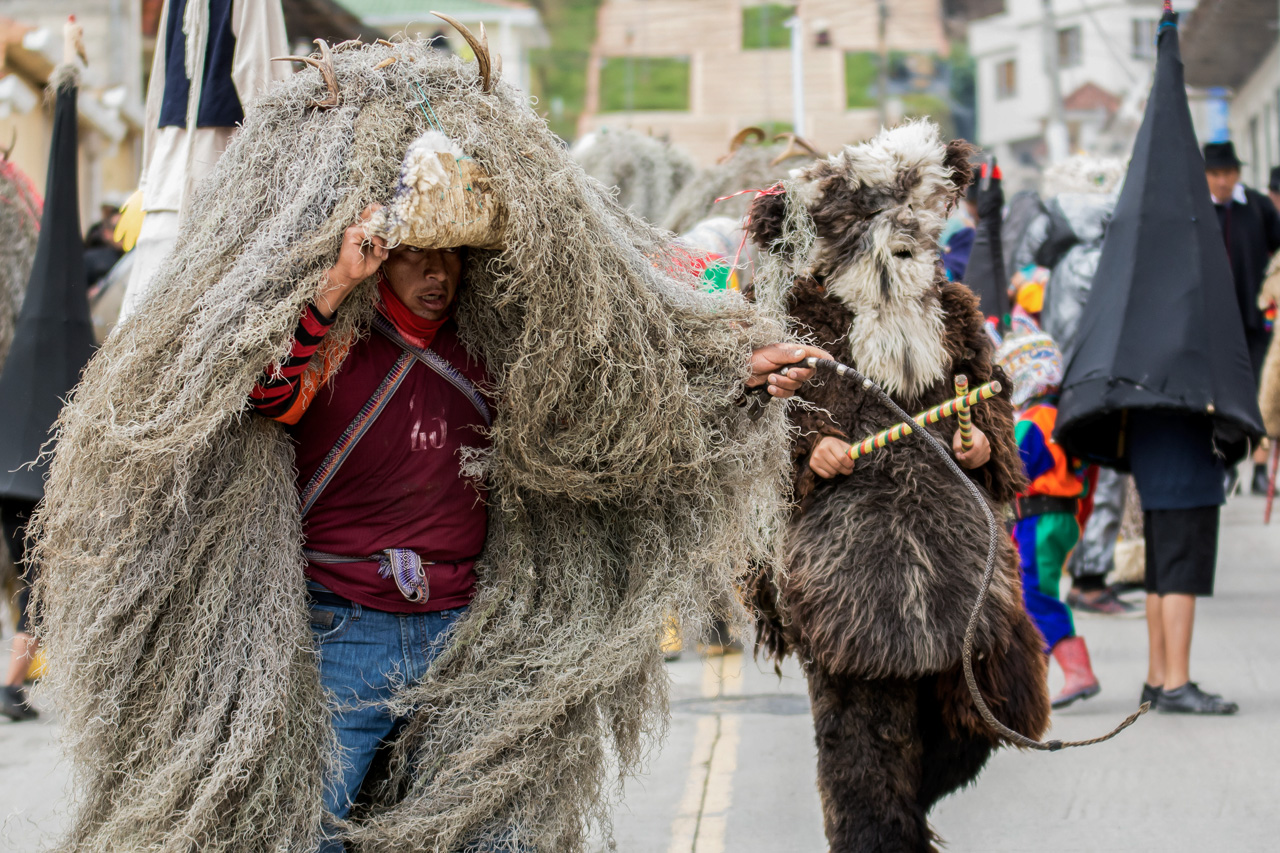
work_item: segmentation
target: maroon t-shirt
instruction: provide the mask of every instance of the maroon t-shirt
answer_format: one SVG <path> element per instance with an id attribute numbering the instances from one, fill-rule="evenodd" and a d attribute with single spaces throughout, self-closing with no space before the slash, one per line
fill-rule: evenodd
<path id="1" fill-rule="evenodd" d="M 462 447 L 487 448 L 484 419 L 469 398 L 429 367 L 416 361 L 406 378 L 302 520 L 306 548 L 336 555 L 371 556 L 389 548 L 410 548 L 423 558 L 430 588 L 426 600 L 410 603 L 399 591 L 393 579 L 380 576 L 376 561 L 339 564 L 308 562 L 307 575 L 341 596 L 377 610 L 393 612 L 430 612 L 468 605 L 475 590 L 474 558 L 481 552 L 487 532 L 486 493 L 483 483 L 463 478 L 460 468 Z M 295 440 L 299 492 L 304 486 L 385 377 L 403 350 L 384 336 L 373 331 L 354 345 L 337 373 L 317 394 L 290 433 Z M 437 334 L 430 347 L 478 386 L 485 379 L 484 368 L 468 355 L 458 339 L 455 324 L 447 323 Z"/>

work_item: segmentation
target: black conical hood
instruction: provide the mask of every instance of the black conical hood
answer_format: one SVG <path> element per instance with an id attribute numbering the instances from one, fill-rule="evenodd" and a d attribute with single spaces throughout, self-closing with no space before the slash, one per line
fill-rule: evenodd
<path id="1" fill-rule="evenodd" d="M 45 201 L 35 258 L 9 354 L 0 378 L 0 393 L 4 414 L 0 419 L 0 497 L 36 501 L 42 497 L 45 466 L 27 464 L 36 460 L 65 399 L 93 351 L 93 334 L 86 288 L 78 203 L 77 154 L 78 149 L 76 87 L 68 81 L 57 92 Z"/>
<path id="2" fill-rule="evenodd" d="M 1128 468 L 1124 412 L 1129 409 L 1165 409 L 1212 415 L 1217 446 L 1234 462 L 1246 451 L 1247 441 L 1263 433 L 1251 366 L 1224 241 L 1209 194 L 1202 156 L 1197 146 L 1187 102 L 1175 14 L 1167 8 L 1160 24 L 1155 78 L 1124 185 L 1106 236 L 1074 351 L 1065 373 L 1055 436 L 1070 454 L 1124 470 Z"/>
<path id="3" fill-rule="evenodd" d="M 979 219 L 970 258 L 965 273 L 964 282 L 979 298 L 981 311 L 984 317 L 995 320 L 999 328 L 1005 328 L 1010 310 L 1008 291 L 1009 280 L 1005 269 L 1002 238 L 1002 212 L 1004 201 L 1001 176 L 993 158 L 989 164 L 984 165 L 979 179 L 978 206 Z"/>

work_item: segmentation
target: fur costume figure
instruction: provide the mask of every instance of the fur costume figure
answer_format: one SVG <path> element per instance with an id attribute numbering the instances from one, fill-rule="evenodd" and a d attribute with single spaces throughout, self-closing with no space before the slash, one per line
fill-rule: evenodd
<path id="1" fill-rule="evenodd" d="M 0 154 L 0 368 L 4 363 L 11 343 L 15 325 L 33 264 L 42 210 L 41 196 L 30 179 L 9 159 L 6 151 Z"/>
<path id="2" fill-rule="evenodd" d="M 0 369 L 2 369 L 10 346 L 34 258 L 42 209 L 41 198 L 33 183 L 8 157 L 9 152 L 0 152 Z M 0 594 L 6 602 L 12 602 L 16 595 L 17 573 L 6 544 L 0 542 Z"/>
<path id="3" fill-rule="evenodd" d="M 583 136 L 571 149 L 571 153 L 587 173 L 608 187 L 615 189 L 620 203 L 649 223 L 662 223 L 673 200 L 698 170 L 694 161 L 685 151 L 667 141 L 631 130 L 605 127 Z"/>
<path id="4" fill-rule="evenodd" d="M 825 435 L 855 442 L 900 420 L 873 392 L 833 376 L 800 392 L 811 405 L 792 410 L 798 432 L 792 448 L 796 510 L 786 532 L 786 574 L 757 578 L 758 647 L 777 658 L 794 652 L 807 670 L 818 748 L 818 778 L 827 837 L 833 853 L 923 851 L 932 849 L 926 813 L 939 798 L 973 781 L 1000 740 L 983 722 L 963 679 L 961 645 L 981 581 L 989 542 L 986 520 L 965 487 L 920 437 L 905 439 L 857 460 L 850 475 L 819 479 L 807 464 L 811 451 Z M 902 408 L 915 413 L 952 398 L 954 375 L 965 374 L 973 384 L 1002 380 L 1001 394 L 972 409 L 973 424 L 989 438 L 990 461 L 969 473 L 996 512 L 1026 485 L 1014 436 L 1009 381 L 995 365 L 975 294 L 944 277 L 936 244 L 949 208 L 970 182 L 970 145 L 941 142 L 935 125 L 922 121 L 903 125 L 816 163 L 785 183 L 783 192 L 759 197 L 752 209 L 750 230 L 764 257 L 754 285 L 758 301 L 788 315 L 795 328 L 879 384 Z M 1043 642 L 1023 608 L 1017 561 L 1007 536 L 999 536 L 995 578 L 977 628 L 973 667 L 983 694 L 998 719 L 1027 736 L 1038 737 L 1047 727 L 1049 711 Z M 928 428 L 949 447 L 955 426 L 944 420 Z"/>
<path id="5" fill-rule="evenodd" d="M 809 165 L 818 155 L 808 143 L 793 134 L 781 134 L 768 144 L 750 144 L 750 139 L 760 143 L 767 137 L 762 129 L 750 127 L 739 132 L 730 143 L 729 153 L 714 165 L 701 170 L 691 178 L 671 203 L 662 227 L 679 234 L 689 231 L 701 221 L 711 216 L 741 218 L 745 215 L 753 197 L 751 193 L 733 196 L 740 191 L 766 188 L 788 176 L 789 171 Z"/>
<path id="6" fill-rule="evenodd" d="M 1280 346 L 1277 342 L 1280 337 L 1273 334 L 1262 367 L 1259 391 L 1259 405 L 1267 435 L 1273 440 L 1280 435 Z M 1257 302 L 1259 309 L 1265 312 L 1280 305 L 1280 255 L 1276 255 L 1268 266 L 1267 273 L 1260 290 Z"/>
<path id="7" fill-rule="evenodd" d="M 729 600 L 739 568 L 775 550 L 765 538 L 785 487 L 787 426 L 780 405 L 753 423 L 738 406 L 752 347 L 781 339 L 782 328 L 734 294 L 706 294 L 655 265 L 670 238 L 626 211 L 577 165 L 474 38 L 478 64 L 469 65 L 420 41 L 338 46 L 259 98 L 191 207 L 189 224 L 138 313 L 122 323 L 95 357 L 62 414 L 45 507 L 36 519 L 43 631 L 52 671 L 48 686 L 79 781 L 75 817 L 57 849 L 304 853 L 317 845 L 332 732 L 310 633 L 293 447 L 280 425 L 247 413 L 248 395 L 267 364 L 282 362 L 303 307 L 315 298 L 347 228 L 369 204 L 392 199 L 410 143 L 434 128 L 475 162 L 500 210 L 501 248 L 467 251 L 456 317 L 460 339 L 488 365 L 495 404 L 490 451 L 466 460 L 489 488 L 487 544 L 477 563 L 479 593 L 424 679 L 397 690 L 391 708 L 411 721 L 395 738 L 380 777 L 369 780 L 344 834 L 350 850 L 454 853 L 475 842 L 480 850 L 580 851 L 593 828 L 608 836 L 608 805 L 665 721 L 667 686 L 659 635 L 673 612 L 687 624 L 706 624 L 706 602 Z M 370 277 L 343 305 L 304 381 L 338 362 L 374 315 L 377 281 Z"/>

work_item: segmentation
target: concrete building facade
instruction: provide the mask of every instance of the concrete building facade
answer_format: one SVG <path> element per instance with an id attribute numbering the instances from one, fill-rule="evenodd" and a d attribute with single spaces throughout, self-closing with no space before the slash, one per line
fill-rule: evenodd
<path id="1" fill-rule="evenodd" d="M 1156 31 L 1161 11 L 1159 3 L 1122 0 L 1050 0 L 1054 19 L 1053 36 L 1046 38 L 1044 23 L 1047 0 L 1006 0 L 1004 13 L 969 22 L 968 44 L 977 64 L 978 143 L 993 150 L 1012 169 L 1038 170 L 1046 164 L 1045 128 L 1050 115 L 1051 83 L 1046 62 L 1046 49 L 1055 51 L 1070 149 L 1100 155 L 1127 156 L 1154 68 Z"/>
<path id="2" fill-rule="evenodd" d="M 755 0 L 605 0 L 598 13 L 597 34 L 588 69 L 586 108 L 579 123 L 580 134 L 605 126 L 624 127 L 665 137 L 689 151 L 699 162 L 709 163 L 725 153 L 728 141 L 744 126 L 757 125 L 772 130 L 790 129 L 793 122 L 792 57 L 784 21 L 797 16 L 801 29 L 804 118 L 798 132 L 824 151 L 871 136 L 880 125 L 875 82 L 879 11 L 877 0 L 797 0 L 787 3 L 762 3 Z M 892 0 L 886 3 L 885 38 L 893 70 L 887 115 L 890 123 L 913 111 L 930 111 L 930 104 L 945 103 L 945 60 L 949 52 L 939 0 Z M 654 97 L 645 103 L 645 75 L 650 74 Z"/>
<path id="3" fill-rule="evenodd" d="M 1280 3 L 1270 0 L 1202 0 L 1187 18 L 1187 32 L 1183 51 L 1188 84 L 1213 95 L 1227 98 L 1226 130 L 1244 164 L 1241 179 L 1252 188 L 1265 189 L 1271 169 L 1280 165 L 1280 44 L 1277 40 L 1277 28 L 1280 23 Z"/>
<path id="4" fill-rule="evenodd" d="M 62 27 L 67 15 L 73 12 L 84 29 L 84 43 L 89 62 L 82 75 L 78 104 L 80 119 L 80 186 L 82 227 L 96 221 L 100 203 L 122 201 L 136 186 L 142 151 L 143 119 L 143 85 L 140 4 L 121 0 L 7 0 L 0 8 L 6 17 L 0 20 L 0 147 L 13 143 L 12 159 L 43 192 L 52 126 L 52 103 L 45 103 L 44 90 L 50 73 L 62 57 Z"/>

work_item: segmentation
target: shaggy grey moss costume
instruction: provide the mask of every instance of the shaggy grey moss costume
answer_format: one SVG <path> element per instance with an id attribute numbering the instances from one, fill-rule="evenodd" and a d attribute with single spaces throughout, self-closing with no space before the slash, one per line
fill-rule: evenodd
<path id="1" fill-rule="evenodd" d="M 29 178 L 3 154 L 0 158 L 0 367 L 4 364 L 9 349 L 33 263 L 39 230 L 42 202 L 39 193 Z"/>
<path id="2" fill-rule="evenodd" d="M 818 776 L 828 840 L 834 853 L 891 853 L 933 850 L 926 813 L 938 798 L 974 780 L 999 740 L 983 723 L 965 684 L 961 661 L 965 626 L 979 589 L 988 550 L 988 525 L 967 491 L 923 440 L 908 438 L 858 460 L 851 475 L 823 481 L 808 468 L 808 456 L 824 435 L 857 441 L 900 420 L 876 395 L 833 377 L 801 390 L 811 407 L 792 410 L 800 432 L 792 448 L 797 509 L 787 530 L 785 576 L 758 579 L 754 598 L 762 611 L 758 646 L 777 659 L 794 652 L 807 670 L 818 748 Z M 818 162 L 784 184 L 785 193 L 762 197 L 752 206 L 750 232 L 765 255 L 755 283 L 757 296 L 834 355 L 878 382 L 906 411 L 918 412 L 953 397 L 953 375 L 966 374 L 974 386 L 998 378 L 1005 384 L 1002 394 L 973 409 L 973 421 L 991 441 L 991 460 L 971 475 L 997 512 L 1026 484 L 1016 444 L 1008 379 L 994 366 L 977 299 L 966 287 L 946 280 L 937 258 L 937 240 L 948 208 L 970 181 L 967 143 L 941 144 L 935 126 L 919 121 Z M 1027 736 L 1040 737 L 1050 713 L 1043 642 L 1023 608 L 1016 555 L 1007 536 L 1000 536 L 996 574 L 978 627 L 974 665 L 979 684 L 996 717 Z M 948 447 L 956 423 L 946 420 L 928 428 Z"/>
<path id="3" fill-rule="evenodd" d="M 28 177 L 4 153 L 0 158 L 0 370 L 4 365 L 12 340 L 17 319 L 28 283 L 36 249 L 42 205 L 40 195 Z M 0 594 L 6 602 L 12 602 L 16 593 L 17 571 L 6 544 L 0 542 Z"/>
<path id="4" fill-rule="evenodd" d="M 746 214 L 753 198 L 753 194 L 747 193 L 716 203 L 717 199 L 732 195 L 742 190 L 764 189 L 785 178 L 792 169 L 804 168 L 814 161 L 811 152 L 793 142 L 776 142 L 769 144 L 741 144 L 749 132 L 743 131 L 733 144 L 738 146 L 723 160 L 700 170 L 685 182 L 681 190 L 670 203 L 665 219 L 659 222 L 662 227 L 677 234 L 683 234 L 705 219 L 712 216 L 740 218 Z M 758 131 L 760 139 L 764 134 Z"/>
<path id="5" fill-rule="evenodd" d="M 457 319 L 462 338 L 489 367 L 496 403 L 491 452 L 468 463 L 489 478 L 490 525 L 477 598 L 425 680 L 397 693 L 394 711 L 413 715 L 346 832 L 355 850 L 456 851 L 475 839 L 496 849 L 580 850 L 593 823 L 607 825 L 609 798 L 663 725 L 667 689 L 658 634 L 672 611 L 698 625 L 707 602 L 727 595 L 747 556 L 773 553 L 764 536 L 785 479 L 786 422 L 779 406 L 752 425 L 737 406 L 751 347 L 779 339 L 782 330 L 741 300 L 700 293 L 660 268 L 665 236 L 625 211 L 575 164 L 518 91 L 502 83 L 485 94 L 473 68 L 414 42 L 335 50 L 336 107 L 315 108 L 329 94 L 318 71 L 307 69 L 261 97 L 193 205 L 188 228 L 156 281 L 153 298 L 106 341 L 62 415 L 46 505 L 37 519 L 42 625 L 64 737 L 79 780 L 77 812 L 60 850 L 308 851 L 318 839 L 322 781 L 332 739 L 308 626 L 292 446 L 279 425 L 248 414 L 246 397 L 265 364 L 284 357 L 298 317 L 337 254 L 343 232 L 367 204 L 389 200 L 407 147 L 426 127 L 424 100 L 443 131 L 483 168 L 503 209 L 506 249 L 469 251 Z M 343 344 L 366 332 L 377 289 L 371 279 L 345 303 L 313 366 L 341 357 Z"/>
<path id="6" fill-rule="evenodd" d="M 588 174 L 616 192 L 619 203 L 648 222 L 656 224 L 663 221 L 672 202 L 682 188 L 697 172 L 696 164 L 686 152 L 669 142 L 631 130 L 605 127 L 584 136 L 571 149 L 572 155 Z"/>

